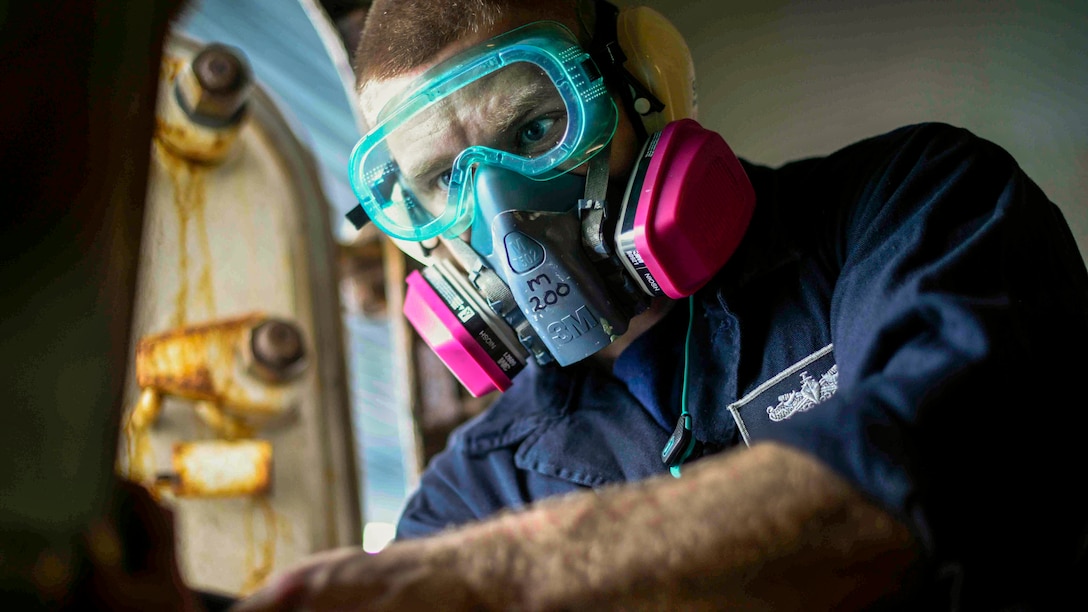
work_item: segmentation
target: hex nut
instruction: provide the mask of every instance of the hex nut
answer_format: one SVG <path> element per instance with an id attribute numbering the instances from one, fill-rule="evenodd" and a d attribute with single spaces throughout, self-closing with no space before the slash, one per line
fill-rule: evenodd
<path id="1" fill-rule="evenodd" d="M 284 382 L 297 376 L 306 366 L 306 349 L 302 333 L 296 325 L 287 321 L 276 319 L 269 319 L 254 327 L 250 336 L 250 350 L 253 361 L 251 369 L 261 378 L 269 382 Z"/>
<path id="2" fill-rule="evenodd" d="M 240 122 L 253 81 L 251 68 L 241 50 L 218 43 L 206 45 L 177 76 L 175 89 L 179 104 L 188 116 L 196 123 L 212 127 L 230 126 Z"/>

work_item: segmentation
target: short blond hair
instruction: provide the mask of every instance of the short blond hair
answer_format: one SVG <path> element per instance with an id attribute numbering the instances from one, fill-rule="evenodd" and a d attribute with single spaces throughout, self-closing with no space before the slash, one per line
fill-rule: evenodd
<path id="1" fill-rule="evenodd" d="M 579 0 L 376 0 L 371 7 L 353 61 L 357 86 L 361 88 L 368 81 L 390 79 L 404 74 L 424 64 L 448 46 L 461 38 L 490 30 L 508 15 L 531 12 L 539 15 L 565 21 L 573 20 L 579 13 Z"/>

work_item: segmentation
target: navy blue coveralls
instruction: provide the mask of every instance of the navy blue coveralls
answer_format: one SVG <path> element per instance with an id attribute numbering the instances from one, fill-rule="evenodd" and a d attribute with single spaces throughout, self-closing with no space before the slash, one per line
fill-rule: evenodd
<path id="1" fill-rule="evenodd" d="M 924 123 L 861 142 L 826 157 L 799 161 L 777 169 L 745 165 L 758 194 L 755 216 L 739 250 L 707 287 L 696 293 L 688 399 L 694 434 L 708 454 L 760 440 L 776 440 L 811 454 L 910 527 L 922 547 L 934 586 L 965 610 L 1041 606 L 1084 591 L 1088 468 L 1088 273 L 1061 213 L 1002 149 L 959 128 Z M 398 538 L 418 537 L 554 495 L 666 473 L 659 454 L 679 418 L 688 309 L 681 303 L 619 356 L 610 373 L 585 362 L 565 369 L 530 366 L 489 410 L 456 431 L 425 472 L 398 525 Z"/>

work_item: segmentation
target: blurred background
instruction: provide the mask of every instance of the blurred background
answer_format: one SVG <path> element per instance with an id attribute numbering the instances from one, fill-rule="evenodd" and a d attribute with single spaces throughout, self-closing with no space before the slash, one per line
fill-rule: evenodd
<path id="1" fill-rule="evenodd" d="M 649 0 L 638 4 L 655 8 L 669 18 L 687 38 L 696 65 L 700 121 L 724 136 L 740 157 L 774 166 L 792 159 L 828 153 L 857 140 L 921 121 L 941 121 L 964 127 L 1006 148 L 1065 214 L 1083 254 L 1088 254 L 1088 65 L 1088 3 L 1071 0 L 831 0 L 812 2 L 777 0 Z"/>

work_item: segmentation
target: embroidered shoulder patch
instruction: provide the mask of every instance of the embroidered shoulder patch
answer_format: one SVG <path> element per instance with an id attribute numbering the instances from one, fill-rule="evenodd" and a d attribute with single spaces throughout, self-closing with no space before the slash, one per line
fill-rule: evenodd
<path id="1" fill-rule="evenodd" d="M 801 383 L 800 389 L 778 396 L 779 403 L 775 406 L 769 406 L 766 410 L 771 421 L 779 422 L 789 418 L 795 413 L 805 411 L 831 397 L 837 389 L 837 364 L 833 366 L 816 381 L 805 371 L 800 373 Z"/>
<path id="2" fill-rule="evenodd" d="M 747 445 L 758 439 L 775 423 L 783 421 L 798 413 L 809 410 L 833 396 L 838 388 L 838 371 L 833 352 L 833 345 L 829 344 L 768 380 L 729 407 Z"/>

